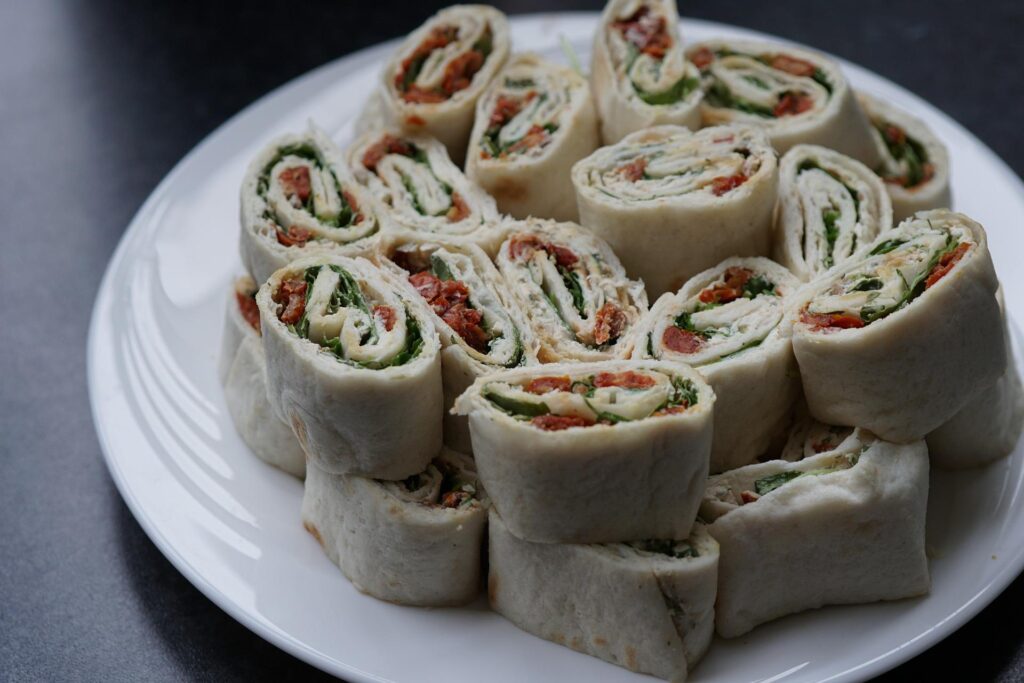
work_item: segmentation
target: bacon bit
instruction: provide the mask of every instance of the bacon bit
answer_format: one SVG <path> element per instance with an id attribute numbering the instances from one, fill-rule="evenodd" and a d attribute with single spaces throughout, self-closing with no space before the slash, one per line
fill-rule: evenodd
<path id="1" fill-rule="evenodd" d="M 258 333 L 261 331 L 259 310 L 254 297 L 237 291 L 235 293 L 237 303 L 243 320 L 247 323 Z"/>
<path id="2" fill-rule="evenodd" d="M 489 128 L 501 127 L 517 115 L 521 110 L 521 103 L 515 98 L 504 95 L 499 95 L 497 99 L 489 120 Z"/>
<path id="3" fill-rule="evenodd" d="M 628 182 L 636 182 L 643 179 L 647 164 L 647 158 L 640 157 L 618 168 L 616 172 L 621 174 Z"/>
<path id="4" fill-rule="evenodd" d="M 677 353 L 686 354 L 690 354 L 695 353 L 701 349 L 705 342 L 704 338 L 697 334 L 689 330 L 685 330 L 674 326 L 667 327 L 662 337 L 662 344 L 668 349 Z"/>
<path id="5" fill-rule="evenodd" d="M 798 77 L 813 77 L 817 67 L 810 62 L 783 54 L 777 54 L 771 59 L 770 66 L 774 69 L 785 72 Z"/>
<path id="6" fill-rule="evenodd" d="M 801 322 L 811 327 L 816 330 L 820 330 L 833 328 L 844 329 L 854 329 L 864 327 L 864 322 L 860 317 L 849 314 L 837 313 L 817 314 L 813 314 L 805 309 L 801 315 Z"/>
<path id="7" fill-rule="evenodd" d="M 531 256 L 536 251 L 541 250 L 554 257 L 558 265 L 568 268 L 572 267 L 579 259 L 572 250 L 565 247 L 544 241 L 533 235 L 524 235 L 512 238 L 509 245 L 509 254 L 515 261 L 520 261 Z"/>
<path id="8" fill-rule="evenodd" d="M 461 221 L 470 216 L 470 209 L 459 192 L 452 192 L 451 198 L 452 204 L 446 215 L 447 220 L 453 223 Z"/>
<path id="9" fill-rule="evenodd" d="M 555 391 L 570 391 L 572 382 L 569 376 L 549 376 L 534 378 L 523 389 L 531 394 L 543 394 Z"/>
<path id="10" fill-rule="evenodd" d="M 293 202 L 298 201 L 298 206 L 304 205 L 308 200 L 311 194 L 311 182 L 309 168 L 305 166 L 285 168 L 279 175 L 278 179 L 281 184 L 286 197 Z"/>
<path id="11" fill-rule="evenodd" d="M 722 283 L 705 289 L 699 295 L 699 300 L 703 303 L 714 303 L 725 304 L 740 298 L 743 293 L 742 289 L 754 274 L 750 269 L 734 266 L 726 269 Z"/>
<path id="12" fill-rule="evenodd" d="M 613 22 L 612 27 L 621 32 L 624 39 L 632 44 L 642 52 L 656 59 L 662 59 L 672 45 L 672 41 L 666 29 L 666 22 L 664 17 L 651 15 L 649 8 L 645 6 L 638 9 L 633 15 L 626 19 Z"/>
<path id="13" fill-rule="evenodd" d="M 896 145 L 902 145 L 906 143 L 907 137 L 905 130 L 898 126 L 888 123 L 884 127 L 884 134 L 887 142 Z"/>
<path id="14" fill-rule="evenodd" d="M 363 220 L 364 216 L 360 211 L 357 201 L 353 195 L 347 191 L 342 191 L 342 195 L 352 211 L 354 215 L 352 223 L 354 225 L 358 225 Z"/>
<path id="15" fill-rule="evenodd" d="M 515 153 L 519 153 L 535 147 L 541 146 L 550 140 L 550 133 L 540 125 L 534 124 L 525 135 L 500 154 L 503 158 Z"/>
<path id="16" fill-rule="evenodd" d="M 457 303 L 440 315 L 442 319 L 472 348 L 482 353 L 487 352 L 489 339 L 480 324 L 483 317 L 480 311 L 467 307 L 462 303 Z"/>
<path id="17" fill-rule="evenodd" d="M 272 299 L 277 303 L 286 305 L 284 309 L 278 316 L 280 321 L 287 325 L 295 324 L 300 320 L 305 312 L 305 297 L 308 284 L 304 279 L 292 278 L 282 282 Z"/>
<path id="18" fill-rule="evenodd" d="M 761 496 L 751 491 L 741 491 L 740 497 L 742 504 L 746 504 L 754 502 L 758 500 Z"/>
<path id="19" fill-rule="evenodd" d="M 276 225 L 276 237 L 278 242 L 282 245 L 287 247 L 294 246 L 303 246 L 313 237 L 312 232 L 304 228 L 292 224 L 286 232 Z"/>
<path id="20" fill-rule="evenodd" d="M 397 90 L 402 91 L 406 74 L 413 63 L 429 56 L 434 50 L 443 48 L 458 38 L 458 27 L 445 25 L 435 27 L 413 52 L 403 60 L 394 79 L 394 85 Z"/>
<path id="21" fill-rule="evenodd" d="M 689 408 L 689 404 L 685 401 L 681 404 L 664 408 L 657 411 L 652 416 L 663 416 L 684 413 Z"/>
<path id="22" fill-rule="evenodd" d="M 603 345 L 612 340 L 617 339 L 628 322 L 625 313 L 612 303 L 606 303 L 597 311 L 595 319 L 595 325 L 594 338 L 597 345 Z"/>
<path id="23" fill-rule="evenodd" d="M 461 55 L 449 63 L 446 68 L 442 83 L 442 88 L 447 98 L 456 93 L 469 87 L 475 75 L 483 66 L 485 59 L 484 55 L 475 49 Z"/>
<path id="24" fill-rule="evenodd" d="M 715 56 L 712 50 L 707 47 L 702 47 L 690 56 L 690 61 L 699 69 L 703 71 L 714 61 Z"/>
<path id="25" fill-rule="evenodd" d="M 594 383 L 595 387 L 601 388 L 606 387 L 619 387 L 629 389 L 644 389 L 654 386 L 655 380 L 649 376 L 632 371 L 624 371 L 616 373 L 604 372 L 599 373 L 595 376 Z"/>
<path id="26" fill-rule="evenodd" d="M 391 306 L 383 305 L 376 305 L 372 308 L 374 317 L 375 317 L 380 319 L 386 331 L 391 331 L 395 325 L 396 319 L 396 314 L 394 310 Z"/>
<path id="27" fill-rule="evenodd" d="M 546 431 L 558 431 L 573 427 L 585 427 L 594 425 L 595 422 L 586 418 L 578 416 L 568 416 L 552 415 L 548 414 L 533 417 L 530 422 L 533 426 Z"/>
<path id="28" fill-rule="evenodd" d="M 378 164 L 387 154 L 399 154 L 405 156 L 412 156 L 413 152 L 411 145 L 408 142 L 390 134 L 385 134 L 374 144 L 367 149 L 362 158 L 362 165 L 370 171 L 375 171 Z"/>
<path id="29" fill-rule="evenodd" d="M 441 507 L 446 508 L 457 508 L 464 502 L 471 499 L 472 495 L 464 491 L 449 491 L 442 496 L 440 503 Z"/>
<path id="30" fill-rule="evenodd" d="M 809 110 L 813 107 L 813 100 L 809 97 L 801 93 L 786 92 L 780 99 L 773 110 L 773 114 L 776 118 L 792 115 L 797 115 L 805 112 Z"/>
<path id="31" fill-rule="evenodd" d="M 970 245 L 962 242 L 951 252 L 944 254 L 930 272 L 925 283 L 925 289 L 929 288 L 935 284 L 951 270 L 959 262 L 969 249 Z"/>
<path id="32" fill-rule="evenodd" d="M 739 173 L 731 176 L 722 176 L 715 178 L 711 181 L 711 191 L 716 196 L 721 196 L 740 186 L 749 179 L 744 173 Z"/>

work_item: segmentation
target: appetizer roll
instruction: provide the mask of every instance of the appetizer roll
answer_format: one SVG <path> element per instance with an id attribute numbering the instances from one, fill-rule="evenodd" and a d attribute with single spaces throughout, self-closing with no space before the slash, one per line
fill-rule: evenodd
<path id="1" fill-rule="evenodd" d="M 429 135 L 441 141 L 452 158 L 460 164 L 464 158 L 477 100 L 508 57 L 510 46 L 507 18 L 499 11 L 487 5 L 456 5 L 441 10 L 407 37 L 383 71 L 380 95 L 380 108 L 388 124 L 412 135 Z"/>
<path id="2" fill-rule="evenodd" d="M 494 224 L 499 218 L 494 200 L 476 185 L 469 181 L 449 158 L 443 146 L 436 140 L 424 137 L 403 136 L 384 130 L 372 132 L 358 139 L 348 151 L 349 162 L 358 181 L 363 184 L 382 205 L 382 211 L 393 228 L 455 238 L 479 245 L 492 254 L 502 236 Z"/>
<path id="3" fill-rule="evenodd" d="M 733 257 L 690 279 L 677 293 L 663 295 L 634 329 L 632 358 L 682 362 L 698 368 L 715 392 L 714 433 L 710 458 L 710 472 L 717 473 L 754 462 L 768 447 L 773 437 L 784 427 L 800 387 L 790 339 L 779 332 L 786 302 L 800 284 L 789 271 L 764 257 L 743 258 Z"/>
<path id="4" fill-rule="evenodd" d="M 716 604 L 716 630 L 726 639 L 742 635 L 758 625 L 786 615 L 827 605 L 861 603 L 910 597 L 928 593 L 930 582 L 925 547 L 925 525 L 929 479 L 927 448 L 922 440 L 902 446 L 880 440 L 859 429 L 856 439 L 848 439 L 838 448 L 791 463 L 779 460 L 751 465 L 710 478 L 700 513 L 720 547 L 718 598 Z"/>
<path id="5" fill-rule="evenodd" d="M 1006 350 L 1006 371 L 997 381 L 964 406 L 953 418 L 929 434 L 926 439 L 932 465 L 944 469 L 962 469 L 984 465 L 1010 454 L 1018 442 L 1024 422 L 1024 393 L 1014 357 L 1001 286 L 996 296 L 1003 316 L 1003 333 Z"/>
<path id="6" fill-rule="evenodd" d="M 305 476 L 305 456 L 289 425 L 277 418 L 271 409 L 267 394 L 266 368 L 260 330 L 260 317 L 255 298 L 258 288 L 252 277 L 244 276 L 234 282 L 229 300 L 220 363 L 222 384 L 228 412 L 239 435 L 253 453 L 262 460 L 300 478 Z"/>
<path id="7" fill-rule="evenodd" d="M 918 440 L 953 417 L 968 402 L 1006 371 L 1006 354 L 1000 312 L 995 296 L 997 284 L 983 227 L 961 214 L 940 210 L 922 213 L 881 234 L 852 259 L 801 289 L 788 315 L 792 325 L 793 344 L 810 413 L 824 423 L 864 427 L 888 440 L 903 443 Z"/>
<path id="8" fill-rule="evenodd" d="M 726 41 L 718 40 L 694 45 L 686 53 L 700 71 L 705 94 L 701 105 L 702 119 L 705 126 L 733 122 L 759 124 L 766 129 L 775 148 L 782 154 L 798 143 L 821 145 L 857 159 L 873 168 L 880 160 L 867 120 L 837 64 L 818 53 L 785 45 L 744 41 Z"/>
<path id="9" fill-rule="evenodd" d="M 700 102 L 703 96 L 699 70 L 684 57 L 679 35 L 677 7 L 674 0 L 610 0 L 606 5 L 594 41 L 591 69 L 591 81 L 601 123 L 601 132 L 605 144 L 614 144 L 630 133 L 658 125 L 667 124 L 684 126 L 696 131 L 701 125 Z"/>
<path id="10" fill-rule="evenodd" d="M 858 93 L 857 97 L 870 121 L 881 162 L 875 169 L 885 182 L 892 201 L 895 220 L 900 221 L 921 210 L 949 208 L 952 202 L 949 184 L 949 158 L 945 145 L 921 120 L 881 100 L 864 93 Z"/>
<path id="11" fill-rule="evenodd" d="M 409 233 L 399 235 L 388 235 L 383 238 L 379 254 L 382 265 L 412 289 L 429 307 L 431 319 L 440 336 L 444 398 L 444 441 L 450 447 L 462 453 L 472 452 L 467 418 L 449 414 L 455 398 L 465 391 L 477 377 L 493 371 L 537 363 L 536 342 L 523 313 L 509 293 L 502 277 L 484 252 L 474 245 Z"/>
<path id="12" fill-rule="evenodd" d="M 354 181 L 337 148 L 322 131 L 312 126 L 304 135 L 286 135 L 271 142 L 250 164 L 241 186 L 241 225 L 240 248 L 243 264 L 257 282 L 262 283 L 275 271 L 291 261 L 315 252 L 349 255 L 358 255 L 372 248 L 380 228 L 378 209 L 368 192 Z"/>
<path id="13" fill-rule="evenodd" d="M 587 81 L 573 69 L 546 61 L 534 54 L 523 54 L 513 58 L 479 101 L 466 164 L 467 175 L 495 198 L 500 211 L 518 218 L 533 216 L 563 220 L 576 220 L 578 213 L 569 175 L 572 165 L 599 147 L 598 126 Z"/>
<path id="14" fill-rule="evenodd" d="M 843 263 L 857 250 L 873 240 L 878 233 L 892 228 L 892 206 L 884 185 L 872 171 L 858 161 L 828 149 L 814 145 L 797 145 L 784 155 L 780 162 L 779 204 L 776 215 L 774 252 L 777 260 L 803 281 L 811 280 L 832 267 Z"/>
<path id="15" fill-rule="evenodd" d="M 707 471 L 715 396 L 696 370 L 681 364 L 652 361 L 610 361 L 601 363 L 565 363 L 505 371 L 481 377 L 456 401 L 455 412 L 468 416 L 474 452 L 483 483 L 509 529 L 521 538 L 538 542 L 585 543 L 644 538 L 686 538 L 694 521 Z"/>
<path id="16" fill-rule="evenodd" d="M 542 363 L 574 360 L 593 361 L 620 357 L 625 336 L 648 308 L 643 283 L 629 280 L 617 257 L 607 244 L 576 224 L 531 220 L 511 224 L 508 238 L 501 246 L 496 260 L 508 286 L 522 310 L 526 311 L 532 329 L 540 345 L 539 356 Z"/>
<path id="17" fill-rule="evenodd" d="M 770 249 L 773 210 L 776 199 L 778 176 L 776 155 L 764 133 L 753 126 L 714 127 L 694 133 L 676 126 L 661 126 L 631 134 L 614 146 L 602 148 L 573 167 L 572 175 L 582 223 L 610 244 L 629 272 L 643 280 L 651 297 L 676 289 L 690 277 L 727 257 L 767 255 Z"/>
<path id="18" fill-rule="evenodd" d="M 488 595 L 491 608 L 529 633 L 628 669 L 681 682 L 709 648 L 714 628 L 714 605 L 717 583 L 718 545 L 701 524 L 695 524 L 687 540 L 647 540 L 612 544 L 568 545 L 532 543 L 515 537 L 493 508 L 489 516 L 489 562 Z"/>
<path id="19" fill-rule="evenodd" d="M 330 474 L 311 464 L 306 481 L 302 507 L 303 526 L 317 539 L 328 556 L 357 589 L 376 598 L 400 604 L 422 606 L 462 605 L 477 597 L 481 587 L 482 547 L 487 519 L 487 503 L 470 458 L 445 449 L 421 472 L 398 481 L 383 481 L 353 476 Z"/>
<path id="20" fill-rule="evenodd" d="M 785 442 L 778 459 L 794 462 L 809 458 L 824 452 L 848 449 L 853 441 L 859 441 L 861 434 L 856 428 L 821 423 L 811 417 L 804 402 L 800 400 L 795 411 L 794 419 L 788 430 Z"/>
<path id="21" fill-rule="evenodd" d="M 440 343 L 423 304 L 363 258 L 317 257 L 298 260 L 273 274 L 257 293 L 268 373 L 268 394 L 275 413 L 291 426 L 312 463 L 329 473 L 350 474 L 386 479 L 399 479 L 421 471 L 440 450 L 442 414 Z"/>

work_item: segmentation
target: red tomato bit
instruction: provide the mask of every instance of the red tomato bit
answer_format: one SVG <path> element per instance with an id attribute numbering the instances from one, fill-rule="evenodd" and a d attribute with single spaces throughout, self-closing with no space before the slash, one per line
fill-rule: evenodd
<path id="1" fill-rule="evenodd" d="M 597 345 L 603 345 L 618 338 L 628 322 L 625 313 L 612 303 L 606 303 L 596 312 L 595 323 L 594 340 Z"/>
<path id="2" fill-rule="evenodd" d="M 272 299 L 277 303 L 285 305 L 284 309 L 278 316 L 280 321 L 288 326 L 299 322 L 305 312 L 305 297 L 308 284 L 303 278 L 292 278 L 282 282 Z"/>
<path id="3" fill-rule="evenodd" d="M 788 92 L 783 94 L 779 101 L 773 109 L 773 115 L 778 118 L 781 117 L 800 114 L 810 110 L 813 106 L 813 100 L 805 94 L 799 93 Z"/>
<path id="4" fill-rule="evenodd" d="M 373 145 L 369 147 L 362 157 L 362 165 L 370 171 L 375 171 L 378 164 L 387 154 L 399 154 L 405 156 L 412 156 L 413 152 L 412 146 L 408 142 L 390 134 L 385 134 Z"/>
<path id="5" fill-rule="evenodd" d="M 715 56 L 711 49 L 703 47 L 693 53 L 689 60 L 699 69 L 703 71 L 714 61 Z"/>
<path id="6" fill-rule="evenodd" d="M 662 344 L 668 349 L 677 353 L 686 354 L 690 354 L 695 353 L 701 349 L 705 342 L 704 338 L 697 334 L 691 331 L 674 326 L 666 328 L 662 338 Z"/>
<path id="7" fill-rule="evenodd" d="M 812 77 L 817 68 L 814 64 L 804 60 L 783 54 L 777 54 L 771 59 L 770 66 L 774 69 L 788 73 L 795 76 L 804 77 Z"/>
<path id="8" fill-rule="evenodd" d="M 655 380 L 647 375 L 631 371 L 617 372 L 619 373 L 601 372 L 596 375 L 594 381 L 594 385 L 599 388 L 606 387 L 619 387 L 629 389 L 643 389 L 651 387 L 655 385 Z"/>
<path id="9" fill-rule="evenodd" d="M 715 178 L 711 181 L 711 191 L 716 196 L 721 196 L 744 184 L 749 179 L 744 173 L 739 173 L 731 176 L 722 176 Z"/>
<path id="10" fill-rule="evenodd" d="M 534 417 L 529 421 L 533 426 L 546 431 L 558 431 L 574 427 L 583 427 L 592 426 L 595 422 L 586 418 L 578 416 L 566 416 L 552 415 L 548 414 Z"/>
<path id="11" fill-rule="evenodd" d="M 301 206 L 307 202 L 311 194 L 311 182 L 309 168 L 305 166 L 285 168 L 279 175 L 278 179 L 282 186 L 285 196 L 294 204 Z"/>
<path id="12" fill-rule="evenodd" d="M 525 391 L 534 394 L 543 394 L 555 391 L 570 391 L 572 383 L 568 376 L 552 376 L 538 377 L 531 380 L 524 388 Z"/>
<path id="13" fill-rule="evenodd" d="M 278 242 L 282 245 L 287 247 L 294 246 L 304 246 L 312 237 L 311 231 L 298 226 L 292 225 L 286 232 L 279 227 L 276 227 L 276 237 Z"/>
<path id="14" fill-rule="evenodd" d="M 652 15 L 649 8 L 645 6 L 640 8 L 629 18 L 613 22 L 612 26 L 622 34 L 623 38 L 642 52 L 656 59 L 662 59 L 672 45 L 672 40 L 668 33 L 664 17 Z"/>
<path id="15" fill-rule="evenodd" d="M 395 325 L 396 319 L 396 314 L 393 308 L 387 305 L 375 305 L 373 308 L 373 315 L 381 321 L 386 331 L 391 331 Z"/>
<path id="16" fill-rule="evenodd" d="M 724 272 L 723 282 L 703 290 L 699 295 L 699 300 L 703 303 L 712 303 L 725 304 L 740 298 L 743 294 L 743 288 L 754 274 L 750 269 L 734 266 L 729 268 Z"/>
<path id="17" fill-rule="evenodd" d="M 235 294 L 237 303 L 243 320 L 247 323 L 257 332 L 261 332 L 259 310 L 253 295 L 248 295 L 244 293 L 236 291 Z"/>
<path id="18" fill-rule="evenodd" d="M 925 283 L 925 289 L 929 288 L 935 284 L 951 270 L 959 262 L 969 249 L 970 245 L 962 242 L 953 250 L 944 254 L 930 272 Z"/>
<path id="19" fill-rule="evenodd" d="M 446 214 L 448 221 L 453 223 L 461 221 L 467 218 L 470 214 L 470 209 L 461 194 L 453 191 L 451 195 L 452 204 Z"/>
<path id="20" fill-rule="evenodd" d="M 864 327 L 864 321 L 858 316 L 842 313 L 835 313 L 813 314 L 805 309 L 801 315 L 801 322 L 811 327 L 816 330 L 835 329 L 854 329 Z"/>

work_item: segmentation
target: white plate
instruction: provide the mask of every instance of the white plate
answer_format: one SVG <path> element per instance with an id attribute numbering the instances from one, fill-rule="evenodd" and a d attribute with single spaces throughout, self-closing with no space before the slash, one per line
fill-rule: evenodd
<path id="1" fill-rule="evenodd" d="M 241 266 L 237 255 L 239 186 L 246 163 L 275 134 L 302 129 L 311 117 L 344 144 L 351 138 L 351 125 L 392 42 L 340 59 L 286 85 L 227 122 L 184 158 L 151 195 L 132 222 L 109 265 L 93 313 L 88 352 L 90 390 L 95 422 L 112 476 L 135 517 L 163 553 L 201 591 L 240 622 L 279 647 L 324 670 L 353 680 L 450 681 L 453 673 L 495 681 L 588 680 L 651 680 L 526 634 L 486 609 L 483 599 L 464 609 L 429 610 L 394 606 L 357 593 L 325 556 L 300 524 L 301 483 L 253 458 L 235 433 L 224 406 L 215 368 L 227 287 Z M 884 604 L 824 609 L 773 622 L 738 640 L 716 642 L 693 676 L 696 681 L 853 681 L 880 674 L 931 646 L 966 622 L 1008 585 L 1024 565 L 1024 517 L 1021 513 L 1022 446 L 1010 458 L 980 471 L 956 475 L 933 474 L 928 525 L 933 591 L 927 598 Z M 860 68 L 843 63 L 851 83 L 917 113 L 950 146 L 956 207 L 984 223 L 1013 317 L 1024 315 L 1024 269 L 1011 267 L 1024 242 L 1016 224 L 1024 213 L 1024 186 L 1008 167 L 969 133 L 921 99 Z M 585 61 L 597 14 L 519 16 L 512 20 L 513 44 L 564 61 L 557 40 L 565 34 Z M 765 37 L 707 22 L 683 21 L 688 41 L 717 36 Z"/>

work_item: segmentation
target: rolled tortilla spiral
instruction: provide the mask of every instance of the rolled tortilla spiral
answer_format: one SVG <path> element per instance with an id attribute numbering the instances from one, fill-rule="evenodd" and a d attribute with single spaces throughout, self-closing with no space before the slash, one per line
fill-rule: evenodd
<path id="1" fill-rule="evenodd" d="M 241 224 L 240 250 L 245 267 L 257 282 L 262 283 L 275 271 L 290 261 L 312 253 L 324 252 L 345 255 L 358 255 L 372 248 L 381 226 L 377 205 L 366 191 L 353 179 L 340 151 L 322 131 L 312 126 L 307 133 L 300 135 L 285 135 L 271 142 L 250 164 L 241 186 Z"/>
<path id="2" fill-rule="evenodd" d="M 694 130 L 700 127 L 700 102 L 703 96 L 698 69 L 685 58 L 679 36 L 677 7 L 674 0 L 611 0 L 606 6 L 594 40 L 591 81 L 601 121 L 604 144 L 614 144 L 630 133 L 657 125 L 670 124 L 684 126 Z"/>
<path id="3" fill-rule="evenodd" d="M 466 167 L 467 176 L 494 196 L 501 211 L 521 219 L 530 216 L 560 220 L 574 220 L 578 213 L 569 175 L 572 164 L 593 151 L 599 145 L 597 121 L 587 81 L 572 69 L 546 61 L 536 55 L 526 54 L 514 57 L 479 100 Z"/>
<path id="4" fill-rule="evenodd" d="M 408 36 L 383 70 L 379 106 L 386 124 L 408 134 L 433 136 L 442 142 L 453 160 L 461 164 L 464 158 L 477 99 L 508 57 L 510 46 L 508 22 L 503 13 L 487 5 L 456 5 L 441 10 Z"/>
<path id="5" fill-rule="evenodd" d="M 797 145 L 784 155 L 780 163 L 779 206 L 777 212 L 775 253 L 778 261 L 787 267 L 801 280 L 810 280 L 832 267 L 843 263 L 860 248 L 872 241 L 877 233 L 892 228 L 892 206 L 884 185 L 872 171 L 858 161 L 828 149 L 814 145 Z"/>

